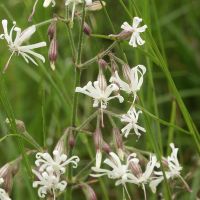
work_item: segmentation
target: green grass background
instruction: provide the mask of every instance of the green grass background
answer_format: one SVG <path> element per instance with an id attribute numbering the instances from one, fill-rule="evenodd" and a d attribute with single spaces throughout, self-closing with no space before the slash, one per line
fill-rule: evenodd
<path id="1" fill-rule="evenodd" d="M 148 132 L 147 136 L 142 136 L 137 143 L 134 136 L 128 138 L 127 145 L 144 150 L 154 151 L 156 146 L 160 143 L 160 135 L 162 139 L 162 149 L 165 156 L 168 148 L 168 141 L 172 140 L 179 149 L 180 161 L 183 167 L 183 175 L 193 190 L 192 194 L 186 192 L 178 180 L 174 185 L 170 183 L 171 193 L 176 195 L 175 199 L 189 199 L 193 200 L 200 196 L 200 179 L 198 147 L 193 139 L 192 130 L 198 135 L 198 131 L 192 125 L 189 135 L 165 123 L 169 122 L 187 131 L 192 118 L 198 130 L 200 121 L 200 41 L 200 12 L 200 0 L 183 0 L 179 1 L 169 0 L 165 1 L 153 0 L 105 0 L 107 4 L 106 8 L 116 32 L 120 31 L 121 24 L 125 21 L 131 22 L 130 16 L 140 15 L 145 20 L 159 49 L 156 48 L 149 33 L 145 34 L 146 42 L 144 47 L 135 49 L 131 48 L 127 42 L 122 42 L 121 46 L 126 54 L 130 67 L 139 64 L 147 65 L 147 72 L 144 83 L 139 95 L 141 99 L 140 105 L 154 115 L 154 117 L 145 112 L 142 121 Z M 39 63 L 39 67 L 25 63 L 21 57 L 14 56 L 5 75 L 1 75 L 0 82 L 0 138 L 10 133 L 4 123 L 6 117 L 14 117 L 23 121 L 26 125 L 27 130 L 41 147 L 45 146 L 51 152 L 54 146 L 66 127 L 70 126 L 72 111 L 72 102 L 74 82 L 74 69 L 67 29 L 64 23 L 59 23 L 57 36 L 59 48 L 59 53 L 55 73 L 50 68 L 48 57 L 48 47 L 39 50 L 46 58 L 46 64 Z M 40 0 L 32 23 L 28 22 L 28 17 L 31 12 L 34 1 L 30 0 L 6 0 L 0 0 L 0 20 L 9 19 L 9 25 L 12 25 L 12 20 L 16 21 L 18 26 L 22 28 L 52 18 L 54 12 L 64 17 L 63 1 L 58 0 L 55 8 L 44 9 Z M 14 200 L 37 199 L 37 191 L 31 189 L 31 180 L 28 176 L 23 162 L 20 169 L 20 173 L 15 177 L 12 195 Z M 74 153 L 80 156 L 81 160 L 80 167 L 73 173 L 78 173 L 86 164 L 95 153 L 91 138 L 79 133 Z M 20 146 L 17 137 L 9 137 L 0 141 L 0 166 L 12 160 L 21 154 Z M 84 36 L 84 42 L 82 60 L 86 61 L 105 49 L 112 43 L 108 40 Z M 113 33 L 112 28 L 103 10 L 86 17 L 86 21 L 90 24 L 93 33 L 105 35 Z M 122 199 L 122 188 L 114 186 L 114 182 L 103 178 L 103 184 L 100 188 L 99 183 L 93 185 L 99 199 Z M 87 96 L 80 95 L 80 100 L 78 112 L 78 120 L 79 124 L 93 112 L 92 101 Z M 96 62 L 82 72 L 81 86 L 91 80 L 95 80 L 98 72 L 98 66 Z M 166 77 L 166 71 L 162 68 L 169 68 L 170 76 L 174 80 L 176 87 L 188 110 L 188 114 L 184 111 L 186 119 L 182 115 L 180 103 L 170 85 L 170 81 Z M 29 42 L 48 41 L 47 30 L 48 24 L 39 28 Z M 3 68 L 10 54 L 5 41 L 0 41 L 0 67 Z M 128 103 L 119 104 L 114 102 L 109 104 L 109 108 L 119 113 L 125 113 L 131 104 Z M 142 190 L 130 185 L 128 188 L 133 199 L 144 199 Z M 108 142 L 112 140 L 111 125 L 106 121 L 106 126 L 103 131 L 104 138 Z M 76 47 L 78 42 L 79 25 L 77 21 L 72 31 Z M 80 189 L 73 193 L 73 199 L 86 199 Z M 159 194 L 155 195 L 148 191 L 147 199 L 159 199 Z M 94 131 L 96 122 L 92 121 L 87 129 Z M 24 147 L 30 149 L 35 148 L 24 141 Z M 123 59 L 120 51 L 115 48 L 116 55 Z M 28 158 L 29 165 L 33 165 L 33 156 Z M 124 2 L 125 10 L 120 2 Z M 90 171 L 85 170 L 83 176 Z M 122 123 L 116 122 L 122 128 Z M 110 76 L 108 70 L 105 75 Z M 158 192 L 162 192 L 161 186 Z"/>

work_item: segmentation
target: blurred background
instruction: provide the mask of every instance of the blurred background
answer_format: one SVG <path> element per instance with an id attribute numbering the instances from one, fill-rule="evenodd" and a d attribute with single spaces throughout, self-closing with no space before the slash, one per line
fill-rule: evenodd
<path id="1" fill-rule="evenodd" d="M 46 59 L 45 65 L 38 61 L 39 65 L 28 64 L 19 56 L 13 56 L 5 75 L 1 76 L 0 95 L 1 99 L 0 110 L 0 137 L 2 138 L 9 133 L 5 123 L 5 119 L 9 113 L 14 114 L 15 118 L 23 121 L 29 134 L 43 147 L 48 148 L 49 153 L 63 133 L 66 127 L 70 126 L 71 121 L 74 80 L 74 67 L 66 24 L 59 22 L 57 31 L 58 49 L 59 53 L 55 71 L 51 70 L 48 58 L 48 49 L 49 45 L 47 33 L 48 24 L 40 27 L 30 40 L 30 43 L 44 41 L 48 44 L 46 48 L 42 48 L 36 51 L 44 55 Z M 152 34 L 154 39 L 167 62 L 171 75 L 182 98 L 196 126 L 200 128 L 200 41 L 200 0 L 183 0 L 179 1 L 169 0 L 163 2 L 156 0 L 134 0 L 136 5 Z M 139 95 L 143 102 L 142 106 L 159 118 L 172 123 L 184 129 L 188 130 L 179 108 L 163 72 L 148 55 L 148 49 L 151 44 L 147 41 L 146 47 L 134 49 L 124 40 L 121 44 L 131 67 L 140 64 L 147 66 L 147 71 L 141 91 Z M 192 194 L 187 192 L 180 183 L 172 187 L 174 199 L 200 199 L 200 175 L 198 155 L 191 135 L 160 124 L 157 120 L 150 118 L 151 132 L 156 135 L 159 126 L 162 134 L 163 150 L 166 156 L 168 146 L 169 132 L 172 133 L 172 140 L 179 149 L 180 162 L 183 166 L 183 175 L 193 190 Z M 32 22 L 27 22 L 35 0 L 0 0 L 0 20 L 7 19 L 11 28 L 13 20 L 23 29 L 29 26 L 52 18 L 54 13 L 64 17 L 65 13 L 62 0 L 56 0 L 56 7 L 42 8 L 43 1 L 39 1 Z M 25 174 L 23 164 L 14 181 L 12 196 L 14 200 L 37 199 L 37 190 L 30 191 L 30 180 Z M 92 138 L 80 133 L 73 153 L 80 156 L 82 161 L 74 174 L 79 172 L 90 160 L 91 155 L 94 159 L 95 151 Z M 82 61 L 86 61 L 107 48 L 113 41 L 99 38 L 94 35 L 90 37 L 84 35 L 84 41 Z M 103 10 L 87 15 L 86 22 L 90 25 L 93 34 L 109 35 L 113 32 Z M 118 0 L 105 0 L 107 10 L 117 33 L 121 31 L 120 26 L 125 21 L 132 22 Z M 16 137 L 9 137 L 4 140 L 0 140 L 0 149 L 1 153 L 0 166 L 18 157 L 20 153 Z M 99 199 L 105 199 L 102 190 L 107 190 L 109 199 L 122 199 L 122 188 L 114 186 L 114 182 L 103 177 L 104 186 L 94 182 L 93 187 Z M 89 117 L 94 111 L 92 104 L 92 99 L 81 94 L 78 112 L 78 125 Z M 153 151 L 148 138 L 143 135 L 138 142 L 134 136 L 130 136 L 125 144 L 144 150 Z M 81 87 L 89 81 L 95 81 L 98 73 L 98 64 L 94 63 L 82 72 Z M 10 55 L 6 42 L 2 40 L 0 44 L 0 68 L 3 68 Z M 119 104 L 116 100 L 109 104 L 109 109 L 119 113 L 126 113 L 130 105 L 129 103 Z M 108 143 L 112 142 L 112 128 L 105 116 L 105 127 L 103 131 L 104 138 Z M 132 186 L 128 186 L 131 196 L 135 199 L 143 199 L 143 190 Z M 76 21 L 72 30 L 76 47 L 78 44 L 78 34 L 80 30 L 80 23 Z M 138 14 L 132 5 L 133 0 L 123 0 L 133 17 Z M 80 189 L 73 193 L 73 199 L 86 199 Z M 162 199 L 160 194 L 154 195 L 148 190 L 148 199 Z M 91 132 L 95 131 L 96 122 L 94 119 L 87 128 Z M 117 48 L 112 51 L 118 57 L 123 58 Z M 31 145 L 24 142 L 25 149 L 34 149 Z M 109 70 L 105 70 L 105 74 L 109 81 L 110 74 Z M 150 69 L 152 73 L 153 83 L 148 73 Z M 117 125 L 122 128 L 123 124 L 116 120 Z M 34 156 L 29 161 L 32 166 Z M 83 175 L 90 173 L 88 168 Z M 156 103 L 158 112 L 154 111 Z M 0 25 L 0 33 L 4 32 Z M 92 178 L 88 177 L 82 180 L 89 180 Z M 140 120 L 145 124 L 144 119 Z M 153 102 L 155 90 L 155 100 Z M 105 60 L 109 61 L 107 56 Z"/>

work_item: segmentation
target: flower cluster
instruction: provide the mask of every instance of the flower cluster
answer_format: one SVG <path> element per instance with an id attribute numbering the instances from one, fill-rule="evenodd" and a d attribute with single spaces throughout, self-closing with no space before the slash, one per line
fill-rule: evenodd
<path id="1" fill-rule="evenodd" d="M 39 187 L 38 192 L 39 197 L 43 198 L 48 194 L 49 194 L 55 197 L 56 196 L 56 192 L 60 192 L 64 191 L 67 185 L 67 184 L 66 180 L 61 180 L 61 175 L 65 173 L 66 169 L 66 166 L 71 163 L 72 163 L 74 168 L 76 168 L 78 164 L 79 160 L 79 156 L 72 156 L 72 157 L 68 159 L 67 155 L 63 154 L 57 150 L 53 150 L 53 157 L 48 153 L 37 153 L 36 156 L 36 162 L 35 160 L 36 169 L 32 169 L 32 171 L 35 175 L 37 179 L 37 180 L 33 182 L 33 186 L 34 188 Z"/>

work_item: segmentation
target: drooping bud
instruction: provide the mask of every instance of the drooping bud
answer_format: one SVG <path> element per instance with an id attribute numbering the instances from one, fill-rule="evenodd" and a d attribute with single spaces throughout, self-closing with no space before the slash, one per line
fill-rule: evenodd
<path id="1" fill-rule="evenodd" d="M 101 5 L 101 3 L 100 1 L 99 1 L 95 1 L 91 4 L 88 4 L 86 7 L 87 10 L 90 11 L 97 11 L 102 9 L 103 7 L 104 6 L 106 6 L 106 4 L 103 0 Z M 103 5 L 102 7 L 102 3 Z"/>
<path id="2" fill-rule="evenodd" d="M 50 63 L 51 69 L 54 70 L 55 70 L 55 63 L 57 59 L 57 53 L 58 49 L 57 40 L 55 36 L 51 41 L 49 49 L 49 54 L 48 52 Z"/>
<path id="3" fill-rule="evenodd" d="M 82 189 L 85 195 L 87 200 L 97 200 L 97 197 L 95 192 L 91 186 L 85 183 L 81 183 L 80 186 Z"/>
<path id="4" fill-rule="evenodd" d="M 122 136 L 120 133 L 120 130 L 117 128 L 113 128 L 113 138 L 117 153 L 122 161 L 123 159 L 124 161 L 124 148 Z"/>
<path id="5" fill-rule="evenodd" d="M 102 68 L 99 68 L 99 72 L 97 80 L 100 88 L 102 91 L 106 91 L 105 90 L 107 86 L 107 82 L 105 76 L 104 76 Z"/>
<path id="6" fill-rule="evenodd" d="M 102 152 L 103 140 L 101 130 L 100 128 L 97 128 L 93 134 L 93 138 L 96 150 L 96 167 L 100 168 L 101 164 L 102 156 Z"/>
<path id="7" fill-rule="evenodd" d="M 124 64 L 122 67 L 123 74 L 125 79 L 129 82 L 131 82 L 131 78 L 130 77 L 131 73 L 131 69 L 128 64 Z"/>
<path id="8" fill-rule="evenodd" d="M 49 42 L 50 41 L 55 37 L 57 28 L 56 26 L 56 24 L 57 26 L 56 21 L 51 21 L 53 22 L 49 25 L 47 33 L 49 38 Z"/>
<path id="9" fill-rule="evenodd" d="M 99 69 L 100 67 L 102 70 L 107 68 L 108 64 L 105 60 L 101 58 L 101 59 L 98 60 Z"/>
<path id="10" fill-rule="evenodd" d="M 85 21 L 84 24 L 83 31 L 86 35 L 90 36 L 92 32 L 90 27 Z"/>

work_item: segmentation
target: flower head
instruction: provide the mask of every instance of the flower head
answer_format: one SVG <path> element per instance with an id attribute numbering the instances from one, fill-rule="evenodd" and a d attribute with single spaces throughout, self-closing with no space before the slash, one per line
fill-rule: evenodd
<path id="1" fill-rule="evenodd" d="M 146 132 L 145 128 L 142 127 L 138 125 L 138 122 L 139 114 L 143 112 L 142 111 L 138 111 L 138 113 L 134 107 L 131 107 L 127 113 L 127 114 L 122 115 L 121 120 L 123 122 L 129 123 L 125 126 L 125 127 L 121 129 L 121 130 L 125 137 L 129 137 L 127 136 L 129 135 L 131 130 L 134 129 L 134 133 L 139 137 L 141 136 L 140 130 L 142 132 Z"/>
<path id="2" fill-rule="evenodd" d="M 51 3 L 53 8 L 56 4 L 55 1 L 55 0 L 44 0 L 43 7 L 45 7 L 45 8 L 49 6 Z"/>
<path id="3" fill-rule="evenodd" d="M 39 172 L 33 169 L 32 168 L 32 172 L 36 175 L 37 179 L 37 180 L 33 182 L 33 186 L 34 188 L 39 187 L 38 192 L 39 197 L 44 199 L 48 192 L 49 193 L 55 197 L 56 195 L 54 194 L 58 191 L 60 192 L 64 191 L 67 185 L 67 182 L 63 180 L 61 182 L 60 177 L 60 175 L 56 174 L 55 174 L 53 169 L 47 168 L 49 169 L 43 172 Z"/>
<path id="4" fill-rule="evenodd" d="M 124 69 L 124 74 L 127 80 L 127 82 L 123 81 L 119 76 L 117 71 L 115 71 L 114 75 L 111 77 L 110 82 L 115 82 L 119 85 L 120 89 L 130 94 L 132 93 L 134 95 L 134 99 L 133 103 L 135 101 L 137 96 L 136 93 L 138 91 L 139 91 L 143 83 L 143 77 L 146 72 L 146 70 L 145 66 L 141 65 L 139 65 L 130 69 L 129 66 L 125 65 L 123 69 Z"/>
<path id="5" fill-rule="evenodd" d="M 57 173 L 61 174 L 65 173 L 65 169 L 68 164 L 71 163 L 72 163 L 74 168 L 76 168 L 79 161 L 80 160 L 78 156 L 72 156 L 72 157 L 68 159 L 67 155 L 63 154 L 56 150 L 54 150 L 53 153 L 53 159 L 52 156 L 48 153 L 38 153 L 36 154 L 36 158 L 37 160 L 35 162 L 36 166 L 38 167 L 40 172 L 46 171 L 45 170 L 50 168 L 54 170 Z"/>
<path id="6" fill-rule="evenodd" d="M 129 22 L 124 22 L 121 27 L 123 30 L 127 32 L 132 33 L 130 41 L 129 40 L 129 45 L 134 46 L 132 47 L 137 47 L 137 45 L 142 45 L 146 42 L 140 37 L 140 33 L 145 32 L 145 31 L 147 27 L 147 25 L 141 26 L 143 27 L 138 27 L 139 25 L 142 21 L 142 19 L 138 17 L 134 17 L 133 20 L 132 26 L 127 23 Z"/>
<path id="7" fill-rule="evenodd" d="M 108 85 L 102 82 L 102 84 L 100 81 L 96 81 L 93 83 L 90 81 L 89 81 L 86 86 L 82 87 L 84 88 L 78 87 L 76 88 L 75 92 L 79 92 L 89 96 L 93 98 L 94 100 L 93 107 L 98 107 L 100 103 L 100 107 L 103 109 L 106 109 L 107 107 L 108 101 L 109 101 L 115 98 L 118 98 L 120 103 L 122 103 L 124 99 L 123 98 L 120 94 L 119 94 L 112 96 L 110 95 L 114 92 L 119 90 L 119 88 L 116 84 L 112 84 Z"/>
<path id="8" fill-rule="evenodd" d="M 21 55 L 28 64 L 31 60 L 36 66 L 37 64 L 33 58 L 30 56 L 34 56 L 39 59 L 45 62 L 45 58 L 40 54 L 33 51 L 33 49 L 41 48 L 42 47 L 46 46 L 46 42 L 40 42 L 35 44 L 29 45 L 22 45 L 35 33 L 36 29 L 36 27 L 37 26 L 33 25 L 29 27 L 23 31 L 21 31 L 21 28 L 17 27 L 16 26 L 16 22 L 13 22 L 13 25 L 14 24 L 9 33 L 8 32 L 7 24 L 8 24 L 7 20 L 5 18 L 3 21 L 2 19 L 2 24 L 4 32 L 5 33 L 0 35 L 0 39 L 4 39 L 7 41 L 9 48 L 10 52 L 11 50 L 11 55 L 4 69 L 4 71 L 6 70 L 10 61 L 10 60 L 14 54 Z M 13 39 L 14 35 L 15 32 L 15 39 Z"/>
<path id="9" fill-rule="evenodd" d="M 8 195 L 4 189 L 0 188 L 0 200 L 11 200 Z M 0 186 L 3 182 L 4 184 L 4 182 L 3 178 L 0 178 Z"/>

